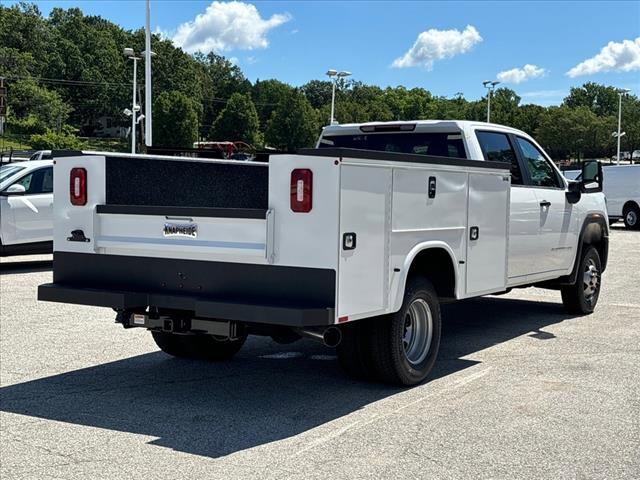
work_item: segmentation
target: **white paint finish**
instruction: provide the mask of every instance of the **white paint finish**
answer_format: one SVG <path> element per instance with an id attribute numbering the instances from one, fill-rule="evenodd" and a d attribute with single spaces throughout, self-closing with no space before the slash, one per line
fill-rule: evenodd
<path id="1" fill-rule="evenodd" d="M 577 211 L 578 207 L 569 203 L 566 199 L 565 189 L 533 188 L 534 192 L 538 201 L 539 227 L 539 238 L 536 255 L 535 268 L 530 271 L 533 273 L 566 270 L 572 268 L 572 261 L 576 251 L 580 226 L 577 221 L 578 216 Z M 551 202 L 548 207 L 541 206 L 540 202 Z"/>
<path id="2" fill-rule="evenodd" d="M 270 158 L 269 167 L 269 208 L 274 211 L 274 264 L 288 266 L 338 269 L 338 242 L 340 166 L 335 164 L 336 159 L 326 157 L 291 155 L 275 155 Z M 310 168 L 313 174 L 312 185 L 312 210 L 307 213 L 295 213 L 290 208 L 291 182 L 291 171 L 299 168 Z"/>
<path id="3" fill-rule="evenodd" d="M 466 295 L 470 296 L 484 293 L 488 291 L 500 291 L 506 287 L 507 231 L 510 182 L 503 175 L 489 174 L 469 174 L 468 212 L 468 223 L 467 236 L 473 227 L 478 227 L 479 231 L 478 240 L 467 240 L 466 279 Z"/>
<path id="4" fill-rule="evenodd" d="M 99 223 L 99 236 L 97 236 L 97 248 L 106 248 L 109 253 L 122 255 L 121 251 L 135 251 L 137 255 L 145 255 L 145 251 L 150 250 L 161 252 L 163 257 L 173 258 L 176 253 L 180 253 L 180 258 L 208 259 L 214 256 L 221 261 L 238 262 L 237 256 L 250 263 L 264 263 L 266 256 L 267 226 L 266 220 L 260 219 L 193 217 L 191 222 L 176 220 L 167 220 L 165 216 L 153 215 L 98 214 L 97 218 Z M 198 229 L 196 238 L 179 237 L 163 237 L 163 227 L 166 222 L 177 223 L 195 223 Z"/>
<path id="5" fill-rule="evenodd" d="M 611 216 L 618 217 L 623 217 L 623 208 L 626 203 L 631 201 L 640 206 L 640 165 L 626 165 L 624 166 L 611 166 L 603 168 L 603 186 L 604 194 L 607 199 L 607 208 Z"/>
<path id="6" fill-rule="evenodd" d="M 539 202 L 532 188 L 521 186 L 511 186 L 509 225 L 508 254 L 508 278 L 513 278 L 525 276 L 535 271 L 535 260 L 538 250 L 539 220 Z"/>
<path id="7" fill-rule="evenodd" d="M 3 197 L 0 203 L 1 214 L 3 218 L 3 242 L 8 245 L 48 241 L 52 241 L 53 231 L 52 218 L 53 194 L 48 192 L 43 194 L 24 195 Z"/>
<path id="8" fill-rule="evenodd" d="M 49 241 L 53 240 L 53 193 L 40 193 L 36 194 L 30 194 L 6 196 L 0 196 L 0 239 L 4 245 L 13 245 Z M 25 167 L 3 181 L 3 189 L 7 189 L 35 172 L 53 165 L 52 160 L 32 161 L 14 164 Z"/>
<path id="9" fill-rule="evenodd" d="M 454 172 L 428 169 L 414 170 L 393 168 L 393 214 L 392 221 L 393 231 L 422 229 L 426 231 L 439 228 L 452 228 L 464 226 L 466 221 L 466 189 L 467 173 L 463 171 Z M 436 177 L 436 193 L 435 198 L 428 198 L 428 177 Z"/>
<path id="10" fill-rule="evenodd" d="M 408 272 L 414 259 L 421 251 L 429 249 L 441 249 L 447 252 L 451 259 L 453 265 L 457 266 L 456 273 L 456 298 L 464 298 L 464 290 L 466 270 L 464 265 L 459 264 L 459 260 L 464 260 L 465 252 L 466 227 L 455 229 L 433 230 L 429 232 L 428 236 L 421 232 L 395 232 L 391 234 L 390 249 L 390 289 L 389 312 L 395 312 L 399 310 L 403 301 Z M 395 272 L 396 267 L 400 272 Z"/>
<path id="11" fill-rule="evenodd" d="M 389 201 L 391 193 L 391 169 L 370 168 L 346 165 L 341 170 L 340 246 L 344 232 L 355 232 L 357 237 L 355 250 L 341 250 L 339 272 L 338 317 L 379 311 L 386 308 L 388 256 L 387 247 Z"/>
<path id="12" fill-rule="evenodd" d="M 70 157 L 56 158 L 54 168 L 54 250 L 59 251 L 85 253 L 94 253 L 96 247 L 95 238 L 99 234 L 94 217 L 95 205 L 104 204 L 106 196 L 105 189 L 105 156 L 94 156 Z M 87 204 L 83 206 L 75 206 L 70 203 L 69 194 L 69 182 L 71 169 L 76 167 L 85 168 L 87 172 Z M 72 230 L 81 229 L 90 242 L 71 242 L 67 240 Z"/>

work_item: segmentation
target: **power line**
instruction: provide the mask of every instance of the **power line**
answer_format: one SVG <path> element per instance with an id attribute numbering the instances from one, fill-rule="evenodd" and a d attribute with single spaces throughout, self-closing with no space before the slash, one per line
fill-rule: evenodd
<path id="1" fill-rule="evenodd" d="M 59 79 L 42 77 L 18 76 L 4 77 L 8 80 L 32 80 L 41 83 L 47 83 L 55 85 L 70 86 L 84 86 L 88 87 L 97 86 L 116 86 L 131 87 L 134 82 L 101 82 L 78 80 Z M 228 103 L 229 98 L 224 98 L 215 97 L 206 100 L 216 103 Z M 278 103 L 254 102 L 254 105 L 259 106 L 278 106 Z M 144 84 L 138 83 L 140 88 L 144 89 Z"/>

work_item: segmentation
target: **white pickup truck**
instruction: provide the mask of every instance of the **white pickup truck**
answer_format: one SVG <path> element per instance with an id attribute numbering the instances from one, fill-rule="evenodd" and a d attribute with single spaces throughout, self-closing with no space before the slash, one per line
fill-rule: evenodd
<path id="1" fill-rule="evenodd" d="M 608 223 L 599 163 L 584 163 L 581 182 L 568 182 L 535 141 L 525 133 L 499 125 L 459 121 L 417 121 L 326 126 L 315 149 L 272 156 L 267 163 L 55 151 L 54 248 L 53 283 L 39 286 L 39 300 L 110 307 L 116 310 L 116 320 L 124 326 L 148 328 L 161 349 L 172 355 L 219 360 L 233 357 L 249 334 L 266 335 L 283 344 L 306 336 L 336 347 L 340 364 L 354 376 L 405 385 L 413 385 L 427 378 L 438 353 L 441 328 L 440 302 L 505 292 L 515 287 L 539 286 L 561 290 L 564 306 L 576 314 L 588 314 L 596 307 L 608 250 Z"/>

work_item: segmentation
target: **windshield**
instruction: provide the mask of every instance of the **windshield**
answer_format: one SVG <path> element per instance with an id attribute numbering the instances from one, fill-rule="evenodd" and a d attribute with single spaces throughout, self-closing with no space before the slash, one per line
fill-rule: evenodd
<path id="1" fill-rule="evenodd" d="M 320 140 L 319 148 L 330 148 L 337 147 L 389 152 L 463 158 L 467 158 L 461 133 L 432 132 L 426 133 L 365 133 L 354 135 L 333 135 L 325 136 Z"/>
<path id="2" fill-rule="evenodd" d="M 7 180 L 19 171 L 24 169 L 25 167 L 17 165 L 5 165 L 0 168 L 0 186 Z"/>

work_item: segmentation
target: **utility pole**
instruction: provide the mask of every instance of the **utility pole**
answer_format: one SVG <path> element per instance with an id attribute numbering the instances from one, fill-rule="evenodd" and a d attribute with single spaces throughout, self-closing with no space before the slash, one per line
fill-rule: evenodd
<path id="1" fill-rule="evenodd" d="M 613 134 L 617 137 L 617 147 L 616 164 L 619 165 L 620 161 L 621 137 L 625 135 L 625 132 L 621 132 L 621 114 L 622 96 L 626 93 L 630 91 L 629 89 L 618 89 L 619 100 L 618 119 L 618 123 L 617 134 Z"/>
<path id="2" fill-rule="evenodd" d="M 145 37 L 145 81 L 145 144 L 147 147 L 152 146 L 152 111 L 151 68 L 151 55 L 152 57 L 151 44 L 150 15 L 150 0 L 146 0 L 146 14 Z"/>

